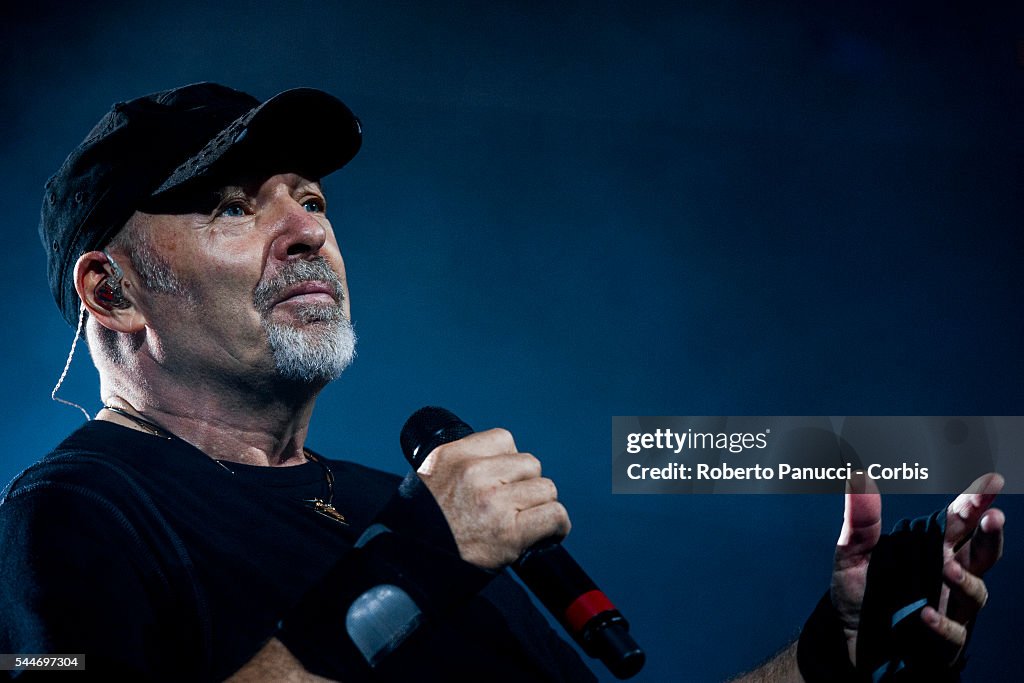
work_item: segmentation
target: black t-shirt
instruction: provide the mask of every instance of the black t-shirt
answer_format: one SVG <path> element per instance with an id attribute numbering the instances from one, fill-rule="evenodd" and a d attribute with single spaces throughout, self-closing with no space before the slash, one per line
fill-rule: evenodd
<path id="1" fill-rule="evenodd" d="M 0 505 L 0 652 L 19 654 L 85 654 L 86 670 L 158 680 L 221 680 L 237 670 L 272 637 L 279 637 L 311 671 L 346 681 L 404 679 L 413 674 L 422 680 L 594 681 L 592 673 L 538 613 L 521 588 L 504 571 L 493 575 L 461 561 L 440 509 L 416 476 L 401 478 L 349 462 L 319 459 L 334 475 L 334 506 L 347 518 L 347 526 L 315 513 L 304 501 L 327 496 L 326 472 L 316 461 L 290 467 L 223 466 L 183 441 L 153 436 L 104 421 L 87 422 L 54 451 L 11 482 Z M 373 671 L 345 633 L 345 611 L 355 598 L 379 583 L 398 586 L 416 602 L 424 617 L 412 636 Z M 370 526 L 387 531 L 353 548 Z"/>

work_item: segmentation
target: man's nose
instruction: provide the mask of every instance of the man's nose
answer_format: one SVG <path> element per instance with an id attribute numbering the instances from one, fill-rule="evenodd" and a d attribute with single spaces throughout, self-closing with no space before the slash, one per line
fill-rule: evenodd
<path id="1" fill-rule="evenodd" d="M 277 213 L 274 217 L 276 235 L 272 247 L 273 256 L 280 261 L 294 260 L 318 254 L 327 240 L 327 231 L 320 215 L 309 212 L 291 197 L 281 201 L 276 209 Z"/>

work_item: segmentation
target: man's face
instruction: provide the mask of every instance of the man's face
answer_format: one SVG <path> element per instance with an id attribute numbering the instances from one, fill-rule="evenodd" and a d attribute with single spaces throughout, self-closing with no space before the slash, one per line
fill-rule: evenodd
<path id="1" fill-rule="evenodd" d="M 223 187 L 219 191 L 177 200 L 175 213 L 136 213 L 132 219 L 137 253 L 126 253 L 144 286 L 137 295 L 155 342 L 153 356 L 166 370 L 211 381 L 219 376 L 226 382 L 261 382 L 282 378 L 319 386 L 337 377 L 355 354 L 343 260 L 326 212 L 326 200 L 319 183 L 291 173 Z"/>

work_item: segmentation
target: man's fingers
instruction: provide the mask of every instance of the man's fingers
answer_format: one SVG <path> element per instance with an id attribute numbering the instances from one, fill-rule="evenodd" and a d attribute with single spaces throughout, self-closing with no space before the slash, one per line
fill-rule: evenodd
<path id="1" fill-rule="evenodd" d="M 941 614 L 928 605 L 922 610 L 921 617 L 927 626 L 959 651 L 965 645 L 967 638 L 967 630 L 964 625 Z"/>
<path id="2" fill-rule="evenodd" d="M 472 480 L 483 485 L 490 483 L 501 485 L 539 478 L 541 473 L 541 463 L 534 455 L 526 453 L 512 453 L 469 459 L 462 463 L 467 476 Z"/>
<path id="3" fill-rule="evenodd" d="M 430 475 L 438 466 L 438 460 L 455 458 L 460 456 L 483 457 L 517 453 L 517 448 L 512 434 L 504 429 L 497 428 L 471 434 L 455 441 L 443 444 L 434 449 L 423 461 L 417 471 L 421 474 Z"/>
<path id="4" fill-rule="evenodd" d="M 1003 530 L 1005 522 L 1005 517 L 1002 511 L 996 508 L 990 508 L 982 517 L 977 529 L 970 543 L 957 553 L 957 559 L 971 572 L 980 576 L 986 572 L 1000 559 L 1003 549 Z"/>
<path id="5" fill-rule="evenodd" d="M 943 630 L 935 629 L 942 635 L 967 630 L 962 625 L 971 622 L 988 600 L 988 591 L 981 577 L 999 558 L 1002 552 L 1004 516 L 999 509 L 988 509 L 1003 487 L 1004 480 L 999 474 L 989 473 L 975 480 L 964 493 L 957 497 L 947 508 L 945 542 L 947 559 L 942 573 L 949 590 L 943 622 L 939 624 Z M 952 627 L 949 623 L 960 625 L 960 629 Z"/>
<path id="6" fill-rule="evenodd" d="M 988 599 L 988 590 L 983 580 L 978 576 L 968 571 L 959 563 L 954 560 L 945 564 L 943 570 L 943 576 L 950 589 L 946 616 L 961 624 L 966 624 L 975 618 L 978 612 L 986 603 Z"/>
<path id="7" fill-rule="evenodd" d="M 473 439 L 482 444 L 494 444 L 490 451 L 497 454 L 505 453 L 508 454 L 517 452 L 518 450 L 512 434 L 508 430 L 501 428 L 495 428 L 480 432 L 476 432 L 465 439 Z"/>
<path id="8" fill-rule="evenodd" d="M 1000 558 L 1002 550 L 1004 515 L 999 509 L 990 509 L 982 517 L 975 535 L 968 545 L 962 548 L 953 560 L 947 562 L 944 567 L 944 577 L 949 588 L 947 615 L 961 623 L 967 623 L 975 618 L 978 612 L 988 600 L 988 592 L 984 582 L 980 577 Z"/>
<path id="9" fill-rule="evenodd" d="M 956 552 L 970 539 L 986 511 L 1003 488 L 1004 480 L 1002 476 L 996 473 L 989 473 L 977 479 L 947 507 L 945 543 Z"/>
<path id="10" fill-rule="evenodd" d="M 552 501 L 539 506 L 532 507 L 521 511 L 517 514 L 516 525 L 524 531 L 522 551 L 523 550 L 545 539 L 559 540 L 565 537 L 571 529 L 571 523 L 566 509 L 559 501 Z"/>
<path id="11" fill-rule="evenodd" d="M 529 453 L 512 453 L 484 456 L 473 455 L 444 450 L 440 447 L 432 452 L 430 456 L 416 472 L 423 477 L 457 473 L 475 486 L 486 487 L 522 481 L 540 477 L 542 469 L 539 459 Z"/>
<path id="12" fill-rule="evenodd" d="M 541 477 L 517 482 L 505 487 L 510 500 L 516 509 L 520 511 L 548 503 L 557 500 L 557 488 L 552 480 Z"/>
<path id="13" fill-rule="evenodd" d="M 837 554 L 860 554 L 871 550 L 877 543 L 881 530 L 881 499 L 874 481 L 862 474 L 857 474 L 847 482 L 847 489 L 845 499 L 844 522 L 837 545 Z"/>

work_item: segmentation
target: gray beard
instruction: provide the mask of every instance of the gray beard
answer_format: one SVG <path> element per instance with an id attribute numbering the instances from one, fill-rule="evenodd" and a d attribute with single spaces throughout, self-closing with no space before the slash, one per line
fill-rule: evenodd
<path id="1" fill-rule="evenodd" d="M 308 383 L 326 383 L 338 378 L 354 359 L 356 338 L 351 322 L 343 316 L 340 310 L 335 308 L 338 319 L 328 321 L 324 320 L 299 328 L 284 324 L 276 324 L 263 319 L 276 369 L 283 378 Z"/>
<path id="2" fill-rule="evenodd" d="M 328 383 L 339 377 L 355 357 L 356 336 L 351 321 L 345 316 L 340 304 L 343 295 L 340 280 L 323 259 L 299 261 L 267 283 L 263 283 L 257 288 L 254 299 L 257 308 L 261 313 L 262 324 L 267 336 L 275 367 L 282 378 L 312 384 Z M 289 285 L 306 280 L 322 280 L 334 285 L 339 304 L 311 304 L 300 308 L 301 327 L 272 322 L 268 305 L 274 294 Z"/>

